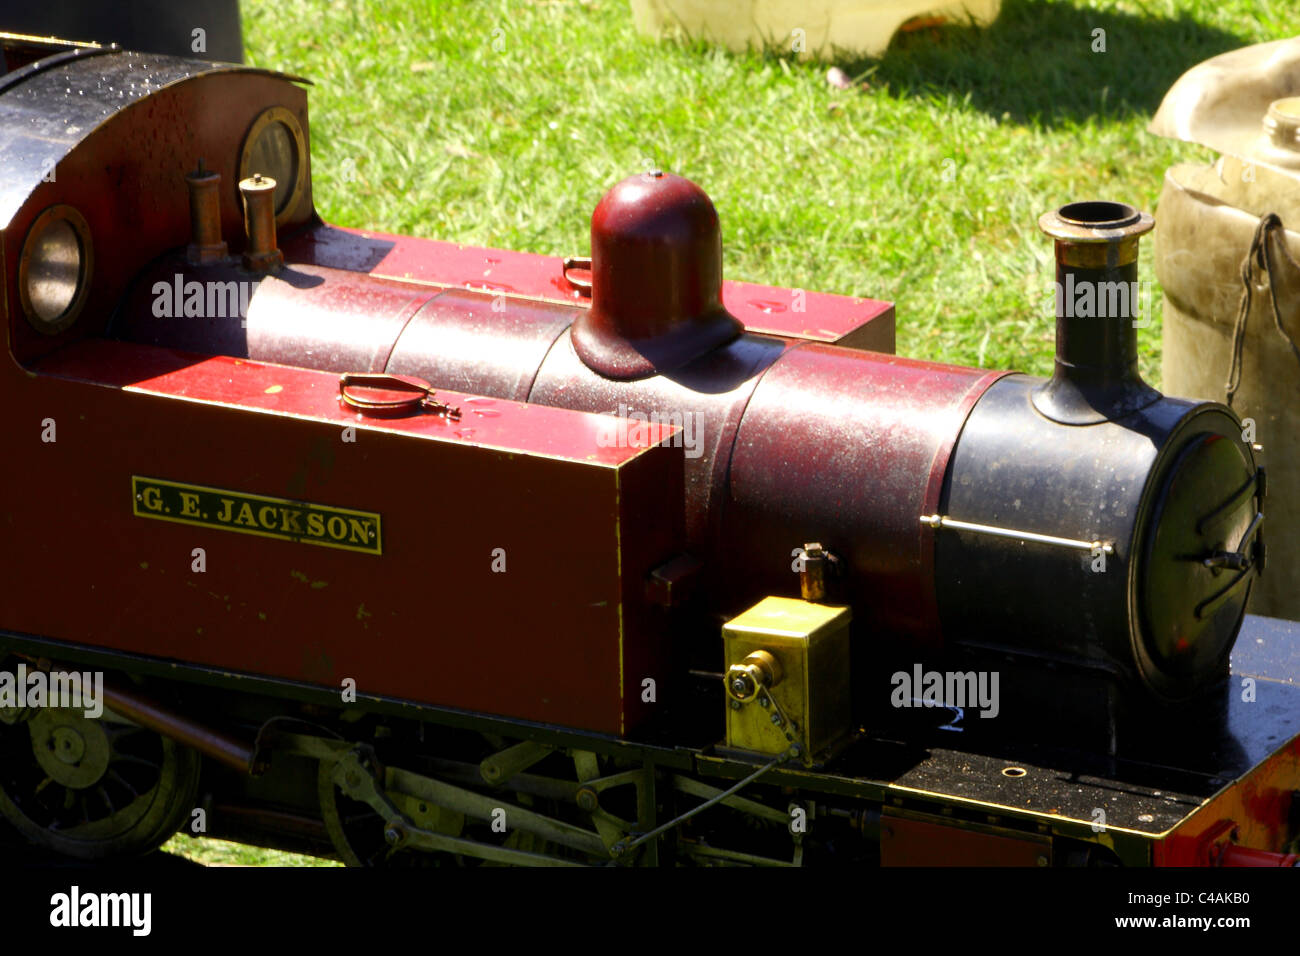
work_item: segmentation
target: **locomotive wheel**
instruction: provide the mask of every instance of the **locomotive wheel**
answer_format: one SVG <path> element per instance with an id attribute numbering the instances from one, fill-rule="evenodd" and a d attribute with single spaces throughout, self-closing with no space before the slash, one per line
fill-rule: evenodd
<path id="1" fill-rule="evenodd" d="M 139 855 L 157 848 L 178 830 L 194 807 L 202 759 L 194 751 L 107 713 L 94 720 L 75 710 L 45 709 L 25 712 L 19 720 L 0 722 L 0 812 L 28 841 L 62 855 L 87 860 Z"/>
<path id="2" fill-rule="evenodd" d="M 432 853 L 406 848 L 393 848 L 386 842 L 384 819 L 371 807 L 340 792 L 333 779 L 334 761 L 321 760 L 318 777 L 318 794 L 322 819 L 335 850 L 346 865 L 356 867 L 418 867 L 437 866 L 452 860 L 453 865 L 466 865 L 467 861 L 459 855 Z M 385 795 L 414 823 L 420 827 L 453 836 L 462 835 L 464 816 L 390 790 Z"/>

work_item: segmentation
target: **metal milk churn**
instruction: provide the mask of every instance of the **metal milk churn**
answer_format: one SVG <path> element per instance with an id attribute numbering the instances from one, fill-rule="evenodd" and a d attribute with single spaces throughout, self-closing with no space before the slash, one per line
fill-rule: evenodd
<path id="1" fill-rule="evenodd" d="M 1244 419 L 1247 440 L 1261 444 L 1262 473 L 1254 480 L 1266 482 L 1268 520 L 1262 525 L 1268 568 L 1254 587 L 1249 610 L 1259 614 L 1300 620 L 1300 263 L 1300 37 L 1252 46 L 1215 57 L 1186 72 L 1167 93 L 1148 131 L 1208 146 L 1220 155 L 1212 164 L 1178 163 L 1167 170 L 1156 214 L 1155 269 L 1164 294 L 1162 387 L 1167 394 L 1223 401 Z M 1221 503 L 1206 502 L 1207 513 Z"/>

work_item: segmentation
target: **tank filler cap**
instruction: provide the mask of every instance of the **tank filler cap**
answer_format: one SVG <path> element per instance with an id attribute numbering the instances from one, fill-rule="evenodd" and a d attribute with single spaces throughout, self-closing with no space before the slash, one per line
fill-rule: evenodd
<path id="1" fill-rule="evenodd" d="M 611 379 L 630 380 L 671 371 L 732 340 L 743 331 L 743 326 L 722 304 L 722 263 L 721 234 L 716 210 L 705 192 L 687 179 L 657 170 L 626 178 L 604 195 L 593 214 L 591 228 L 592 305 L 572 324 L 571 339 L 576 353 L 589 368 Z"/>

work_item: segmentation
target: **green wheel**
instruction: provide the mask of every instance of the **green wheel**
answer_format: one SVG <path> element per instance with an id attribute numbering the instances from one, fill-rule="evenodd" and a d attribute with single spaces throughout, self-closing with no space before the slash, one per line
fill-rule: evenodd
<path id="1" fill-rule="evenodd" d="M 0 715 L 0 813 L 31 843 L 65 856 L 88 860 L 135 856 L 156 849 L 181 827 L 194 808 L 202 759 L 196 752 L 106 712 L 97 720 L 75 710 L 45 709 Z"/>

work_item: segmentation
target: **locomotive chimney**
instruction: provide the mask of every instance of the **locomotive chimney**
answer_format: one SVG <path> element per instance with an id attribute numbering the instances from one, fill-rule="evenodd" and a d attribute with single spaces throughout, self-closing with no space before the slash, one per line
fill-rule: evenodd
<path id="1" fill-rule="evenodd" d="M 1056 350 L 1054 375 L 1033 393 L 1033 406 L 1043 415 L 1062 424 L 1085 425 L 1118 419 L 1158 401 L 1161 394 L 1143 381 L 1138 370 L 1135 317 L 1141 314 L 1137 270 L 1139 238 L 1154 227 L 1153 217 L 1125 204 L 1105 201 L 1073 202 L 1040 217 L 1039 227 L 1055 240 L 1056 276 Z"/>

